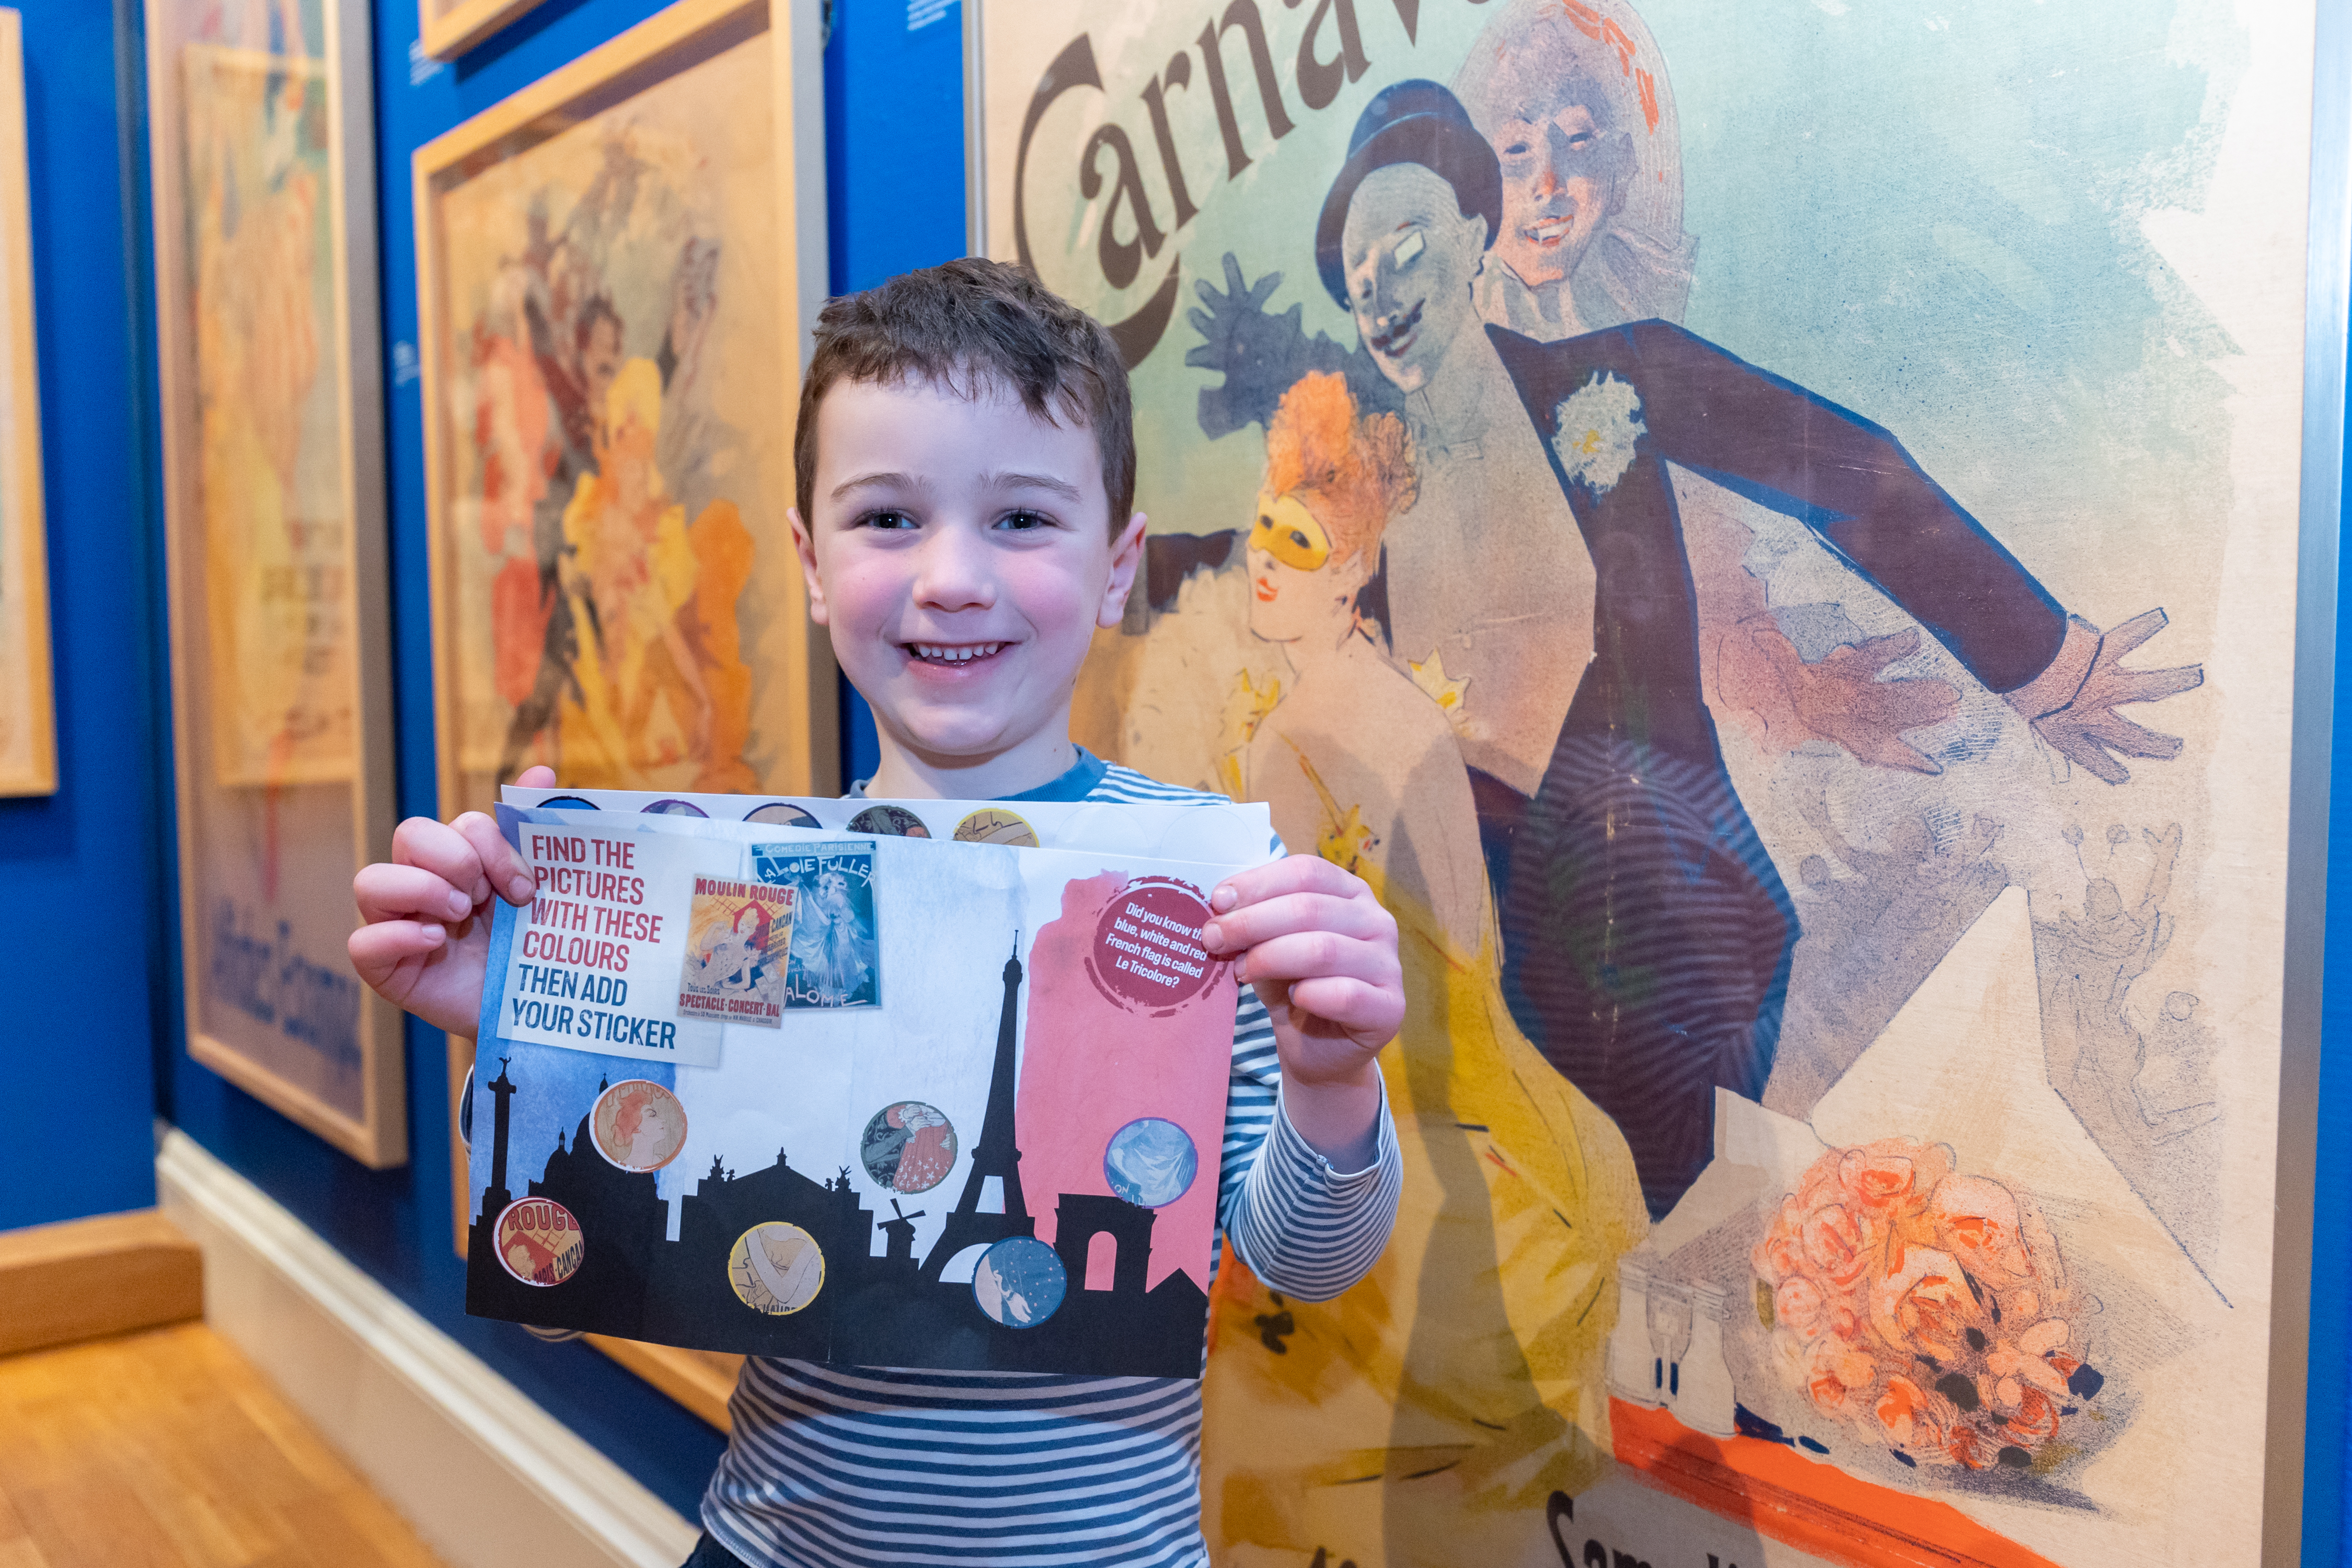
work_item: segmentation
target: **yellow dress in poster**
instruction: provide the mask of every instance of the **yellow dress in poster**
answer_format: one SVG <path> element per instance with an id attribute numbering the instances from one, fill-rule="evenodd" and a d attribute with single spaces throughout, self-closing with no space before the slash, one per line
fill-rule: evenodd
<path id="1" fill-rule="evenodd" d="M 1357 609 L 1391 519 L 1416 500 L 1415 456 L 1393 415 L 1360 418 L 1339 375 L 1310 375 L 1286 393 L 1267 433 L 1267 472 L 1248 540 L 1252 634 L 1283 649 L 1293 683 L 1249 718 L 1233 783 L 1270 805 L 1284 841 L 1364 876 L 1398 920 L 1409 1016 L 1381 1060 L 1405 1167 L 1395 1235 L 1367 1279 L 1330 1303 L 1282 1300 L 1229 1255 L 1215 1293 L 1213 1355 L 1203 1393 L 1211 1430 L 1253 1435 L 1204 1448 L 1203 1503 L 1211 1534 L 1248 1563 L 1258 1551 L 1287 1562 L 1318 1550 L 1361 1557 L 1383 1537 L 1393 1563 L 1502 1560 L 1553 1492 L 1577 1492 L 1604 1470 L 1609 1442 L 1601 1372 L 1617 1310 L 1613 1263 L 1648 1227 L 1629 1152 L 1618 1129 L 1535 1052 L 1503 1005 L 1498 952 L 1485 878 L 1453 875 L 1477 841 L 1467 783 L 1426 769 L 1454 746 L 1446 714 L 1410 677 L 1378 656 Z M 1350 743 L 1369 730 L 1385 742 L 1371 754 Z"/>

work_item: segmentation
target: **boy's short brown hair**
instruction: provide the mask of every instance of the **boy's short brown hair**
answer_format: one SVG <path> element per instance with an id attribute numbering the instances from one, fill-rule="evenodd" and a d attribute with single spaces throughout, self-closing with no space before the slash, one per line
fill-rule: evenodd
<path id="1" fill-rule="evenodd" d="M 803 382 L 794 441 L 796 501 L 803 521 L 812 519 L 818 406 L 839 380 L 884 384 L 925 381 L 966 397 L 981 396 L 993 384 L 1017 395 L 1031 414 L 1066 425 L 1081 421 L 1092 428 L 1100 453 L 1114 539 L 1132 512 L 1136 469 L 1131 397 L 1125 363 L 1106 328 L 1049 290 L 1025 268 L 974 257 L 899 275 L 865 291 L 829 300 L 816 322 L 814 355 Z"/>

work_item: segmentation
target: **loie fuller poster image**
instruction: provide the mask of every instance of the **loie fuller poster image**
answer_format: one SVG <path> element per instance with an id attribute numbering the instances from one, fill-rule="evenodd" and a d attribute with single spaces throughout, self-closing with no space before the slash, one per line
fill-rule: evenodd
<path id="1" fill-rule="evenodd" d="M 1400 920 L 1410 1016 L 1382 1063 L 1408 1167 L 1397 1234 L 1369 1280 L 1328 1304 L 1278 1299 L 1229 1258 L 1217 1283 L 1203 1438 L 1205 1529 L 1220 1563 L 2099 1563 L 2184 1558 L 2250 1563 L 2300 1462 L 2301 1360 L 2272 1383 L 2273 1216 L 2297 1138 L 2279 1126 L 2314 9 L 2179 1 L 2089 13 L 2014 1 L 1935 15 L 1786 0 L 1731 11 L 1696 0 L 1158 0 L 1120 8 L 989 0 L 971 24 L 975 248 L 1021 262 L 1110 326 L 1133 372 L 1148 562 L 1122 626 L 1101 635 L 1076 700 L 1080 740 L 1156 777 L 1269 803 L 1281 838 L 1362 874 Z"/>
<path id="2" fill-rule="evenodd" d="M 648 826 L 505 810 L 547 888 L 632 910 L 626 953 L 593 934 L 614 921 L 592 913 L 576 939 L 553 902 L 497 917 L 469 1136 L 468 1311 L 698 1350 L 789 1355 L 840 1364 L 1199 1377 L 1238 987 L 1199 944 L 1207 888 L 1226 868 L 1012 846 L 795 836 L 782 845 L 700 835 L 690 820 Z M 711 1023 L 695 978 L 707 944 L 732 975 L 789 960 L 795 990 L 835 998 Z M 530 1246 L 515 1262 L 517 1214 L 543 1250 L 576 1234 L 579 1256 L 559 1279 Z M 684 954 L 685 985 L 662 980 L 672 930 Z M 705 933 L 753 928 L 767 914 L 765 943 Z M 855 884 L 857 896 L 819 917 L 835 883 Z M 884 970 L 912 980 L 873 994 L 866 980 Z M 709 1049 L 691 1049 L 690 1028 L 716 1033 Z"/>

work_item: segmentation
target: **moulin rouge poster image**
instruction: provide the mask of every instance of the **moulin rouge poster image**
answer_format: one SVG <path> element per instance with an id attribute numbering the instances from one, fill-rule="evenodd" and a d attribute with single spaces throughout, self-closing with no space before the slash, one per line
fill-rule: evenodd
<path id="1" fill-rule="evenodd" d="M 758 844 L 709 835 L 746 829 L 507 809 L 503 818 L 541 880 L 542 898 L 498 920 L 472 1112 L 469 1311 L 697 1348 L 859 1364 L 1184 1376 L 1200 1374 L 1236 984 L 1200 944 L 1206 893 L 1223 868 L 995 844 L 796 832 Z M 922 982 L 879 986 L 884 973 Z"/>

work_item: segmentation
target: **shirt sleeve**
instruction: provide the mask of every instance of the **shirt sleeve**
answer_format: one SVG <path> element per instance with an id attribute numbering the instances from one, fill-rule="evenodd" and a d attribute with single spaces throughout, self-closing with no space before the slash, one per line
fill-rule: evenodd
<path id="1" fill-rule="evenodd" d="M 1280 1066 L 1267 1010 L 1252 987 L 1243 985 L 1238 1001 L 1231 1081 L 1220 1168 L 1219 1218 L 1238 1256 L 1270 1289 L 1304 1300 L 1326 1300 L 1341 1293 L 1365 1276 L 1384 1248 L 1396 1218 L 1402 1179 L 1401 1156 L 1383 1083 L 1372 1163 L 1360 1172 L 1339 1173 L 1296 1131 L 1282 1108 Z"/>

